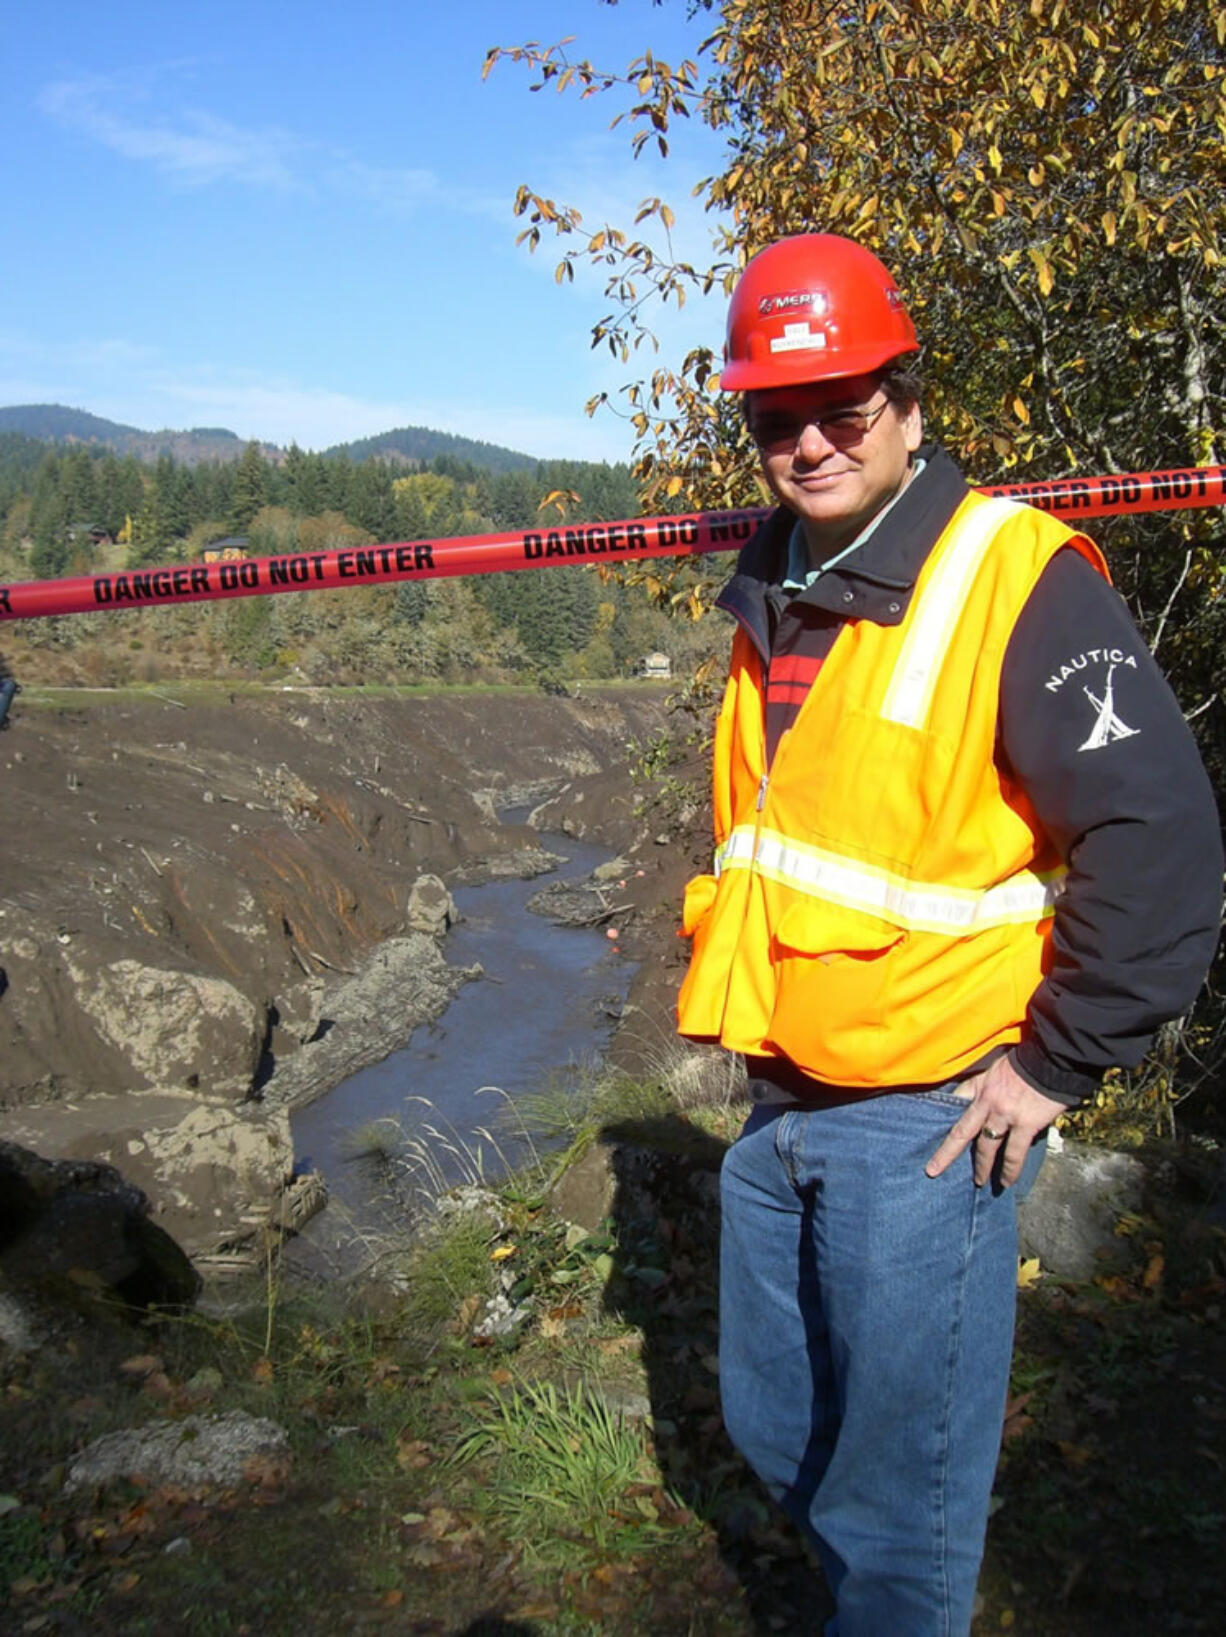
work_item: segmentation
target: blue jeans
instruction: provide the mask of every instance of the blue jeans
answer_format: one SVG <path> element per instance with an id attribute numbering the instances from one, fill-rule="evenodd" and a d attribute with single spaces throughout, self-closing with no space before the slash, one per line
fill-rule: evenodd
<path id="1" fill-rule="evenodd" d="M 722 1181 L 720 1368 L 725 1421 L 733 1442 L 818 1549 L 839 1612 L 826 1630 L 841 1637 L 964 1637 L 969 1629 L 1006 1400 L 1016 1300 L 1016 1189 L 974 1188 L 970 1150 L 936 1180 L 922 1168 L 966 1104 L 952 1089 L 888 1094 L 832 1108 L 757 1107 L 723 1162 Z M 1038 1143 L 1018 1187 L 1029 1185 L 1043 1156 Z"/>

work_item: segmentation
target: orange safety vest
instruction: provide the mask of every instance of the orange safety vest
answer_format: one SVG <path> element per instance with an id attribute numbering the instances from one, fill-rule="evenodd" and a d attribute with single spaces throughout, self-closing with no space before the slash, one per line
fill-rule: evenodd
<path id="1" fill-rule="evenodd" d="M 1017 619 L 1048 561 L 1061 547 L 1072 546 L 1107 576 L 1098 548 L 1055 518 L 1018 503 L 970 493 L 934 545 L 900 626 L 850 620 L 839 633 L 792 727 L 784 733 L 767 773 L 762 664 L 750 639 L 738 630 L 714 742 L 716 866 L 687 884 L 683 931 L 693 938 L 692 960 L 677 1003 L 680 1032 L 752 1055 L 785 1058 L 821 1082 L 866 1089 L 944 1082 L 1020 1036 L 1027 1003 L 1048 967 L 1053 908 L 1064 881 L 1063 863 L 1027 798 L 994 759 L 1002 663 Z"/>

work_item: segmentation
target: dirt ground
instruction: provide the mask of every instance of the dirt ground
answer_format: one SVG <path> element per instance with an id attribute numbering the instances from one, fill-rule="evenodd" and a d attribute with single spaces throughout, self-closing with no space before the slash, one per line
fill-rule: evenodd
<path id="1" fill-rule="evenodd" d="M 133 1491 L 87 1512 L 61 1498 L 54 1463 L 91 1435 L 131 1417 L 136 1388 L 120 1362 L 139 1342 L 85 1332 L 38 1356 L 8 1358 L 0 1398 L 6 1427 L 0 1519 L 0 1575 L 13 1595 L 0 1631 L 262 1632 L 372 1629 L 446 1637 L 772 1637 L 809 1637 L 823 1596 L 804 1553 L 736 1466 L 722 1439 L 711 1359 L 716 1274 L 714 1217 L 686 1211 L 667 1190 L 656 1201 L 661 1281 L 631 1285 L 639 1304 L 583 1317 L 571 1283 L 519 1354 L 447 1340 L 424 1349 L 396 1324 L 305 1325 L 282 1313 L 250 1342 L 233 1338 L 204 1371 L 195 1327 L 156 1336 L 168 1364 L 166 1415 L 219 1391 L 289 1421 L 301 1459 L 288 1486 L 272 1476 L 240 1500 Z M 423 871 L 452 883 L 531 866 L 534 830 L 496 823 L 495 807 L 533 803 L 541 826 L 594 835 L 626 858 L 619 941 L 639 966 L 614 1056 L 647 1064 L 665 1040 L 685 948 L 675 936 L 683 878 L 702 865 L 707 831 L 680 760 L 662 766 L 663 691 L 618 689 L 566 701 L 531 692 L 394 698 L 341 692 L 244 693 L 174 687 L 148 695 L 23 697 L 0 751 L 7 823 L 0 857 L 0 1124 L 123 1082 L 132 1062 L 78 1000 L 121 963 L 228 983 L 264 1019 L 260 1061 L 299 1059 L 302 991 L 321 983 L 334 994 L 404 927 L 408 890 Z M 1066 1637 L 1220 1630 L 1223 1455 L 1222 1229 L 1200 1196 L 1181 1202 L 1170 1189 L 1132 1223 L 1136 1268 L 1077 1287 L 1046 1279 L 1025 1295 L 1005 1448 L 975 1630 Z M 620 1557 L 547 1573 L 497 1535 L 441 1456 L 520 1368 L 572 1367 L 582 1352 L 635 1362 L 655 1410 L 663 1409 L 660 1472 L 696 1509 L 660 1514 L 674 1534 Z M 627 1224 L 614 1255 L 642 1273 L 642 1224 Z M 527 1261 L 537 1214 L 523 1203 L 517 1255 Z M 722 1144 L 706 1138 L 702 1164 L 712 1170 Z M 654 776 L 633 782 L 628 761 Z"/>

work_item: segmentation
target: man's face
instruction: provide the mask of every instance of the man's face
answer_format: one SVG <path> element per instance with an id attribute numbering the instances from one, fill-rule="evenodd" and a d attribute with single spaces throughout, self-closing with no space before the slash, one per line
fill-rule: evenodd
<path id="1" fill-rule="evenodd" d="M 748 426 L 758 445 L 764 476 L 777 499 L 800 517 L 812 558 L 818 563 L 848 544 L 896 494 L 906 479 L 911 457 L 921 441 L 922 423 L 918 405 L 901 410 L 886 401 L 876 374 L 749 393 Z M 867 426 L 852 416 L 839 420 L 842 411 L 867 411 Z"/>

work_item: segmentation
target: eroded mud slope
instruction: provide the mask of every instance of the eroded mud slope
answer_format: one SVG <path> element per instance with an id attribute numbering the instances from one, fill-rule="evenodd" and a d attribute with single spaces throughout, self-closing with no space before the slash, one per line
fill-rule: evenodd
<path id="1" fill-rule="evenodd" d="M 658 733 L 665 715 L 662 690 L 616 689 L 567 700 L 531 691 L 376 698 L 317 689 L 213 696 L 207 702 L 90 694 L 52 706 L 28 697 L 0 741 L 3 829 L 0 839 L 0 1108 L 76 1094 L 187 1086 L 210 1098 L 247 1096 L 268 1047 L 283 1059 L 318 1028 L 321 994 L 337 975 L 355 970 L 372 946 L 404 933 L 410 892 L 423 872 L 454 882 L 517 866 L 515 855 L 535 842 L 531 831 L 497 823 L 497 808 L 565 792 L 557 809 L 617 847 L 630 832 L 633 797 L 625 772 L 627 746 Z"/>

